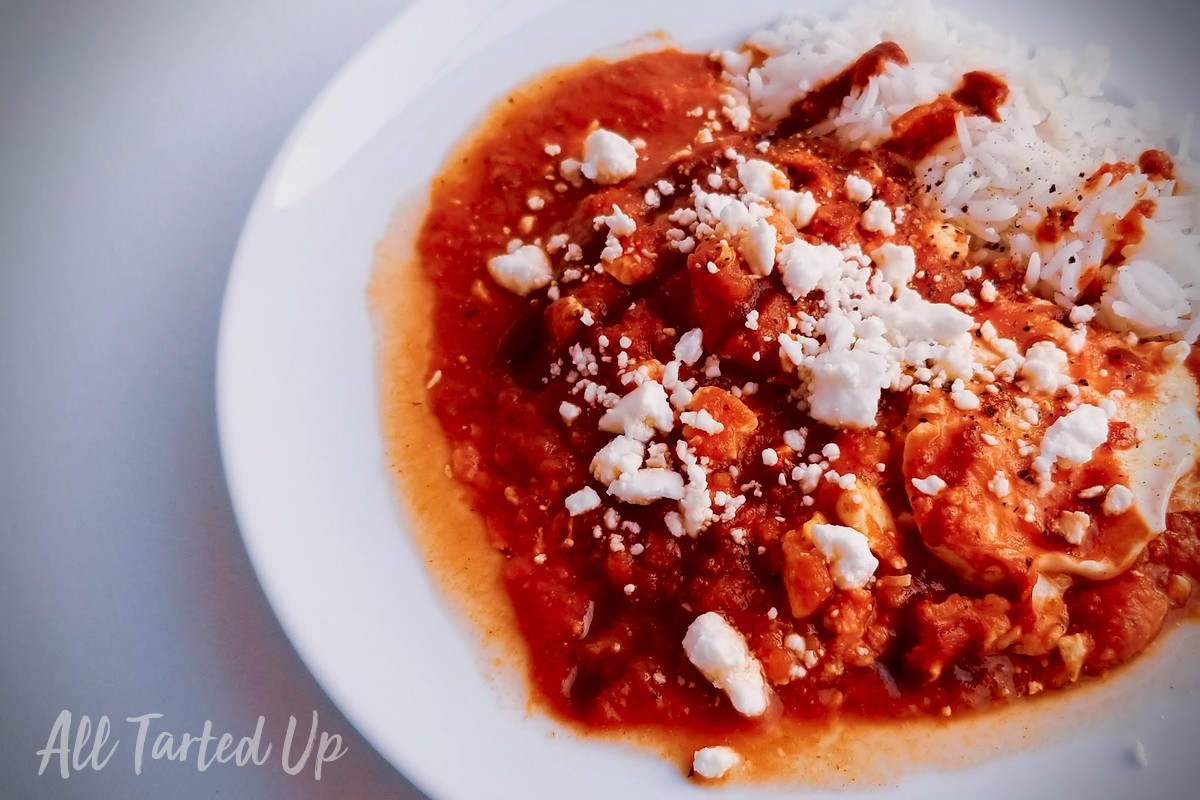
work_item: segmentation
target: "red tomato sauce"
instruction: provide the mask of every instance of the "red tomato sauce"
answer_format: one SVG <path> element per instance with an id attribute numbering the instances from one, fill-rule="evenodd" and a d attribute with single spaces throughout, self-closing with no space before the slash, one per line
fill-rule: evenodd
<path id="1" fill-rule="evenodd" d="M 912 285 L 931 301 L 944 302 L 963 289 L 970 255 L 929 233 L 937 223 L 924 208 L 910 160 L 953 134 L 945 125 L 947 107 L 994 115 L 1007 90 L 996 77 L 973 72 L 956 93 L 911 113 L 893 146 L 853 153 L 804 133 L 848 92 L 904 53 L 880 45 L 775 130 L 719 131 L 706 143 L 696 136 L 722 105 L 719 67 L 703 56 L 669 50 L 569 68 L 511 96 L 437 178 L 417 246 L 418 261 L 435 288 L 429 398 L 451 445 L 450 471 L 465 486 L 505 562 L 504 579 L 531 657 L 533 681 L 547 704 L 569 719 L 596 726 L 677 726 L 719 732 L 764 725 L 741 717 L 688 660 L 680 644 L 689 625 L 702 611 L 718 611 L 744 635 L 780 702 L 772 713 L 809 720 L 843 712 L 877 719 L 966 711 L 1073 683 L 1081 674 L 1101 674 L 1138 654 L 1156 637 L 1174 610 L 1188 606 L 1200 569 L 1199 518 L 1179 513 L 1121 577 L 1101 583 L 1078 579 L 1066 594 L 1070 630 L 1094 642 L 1085 661 L 1071 666 L 1057 650 L 1026 656 L 1004 644 L 1023 630 L 1018 607 L 1029 587 L 1013 574 L 985 590 L 946 567 L 918 533 L 903 470 L 905 436 L 924 420 L 924 407 L 907 394 L 885 394 L 876 429 L 841 432 L 818 424 L 796 409 L 772 359 L 758 359 L 805 303 L 712 252 L 686 254 L 669 246 L 670 212 L 689 197 L 688 185 L 733 151 L 770 161 L 824 200 L 804 234 L 837 245 L 873 246 L 877 236 L 857 225 L 864 206 L 838 195 L 849 172 L 868 177 L 888 206 L 909 209 L 896 226 L 924 267 Z M 571 369 L 573 344 L 604 353 L 594 380 L 622 393 L 613 342 L 634 362 L 666 364 L 681 334 L 699 326 L 721 374 L 706 377 L 703 360 L 683 376 L 699 378 L 726 421 L 746 411 L 746 426 L 727 425 L 728 441 L 711 443 L 710 491 L 744 492 L 747 500 L 732 520 L 716 522 L 697 537 L 674 536 L 662 522 L 668 503 L 623 507 L 616 527 L 608 526 L 601 509 L 572 517 L 563 499 L 589 481 L 589 459 L 611 438 L 597 429 L 598 410 L 585 407 L 574 424 L 564 424 L 559 406 L 578 399 L 551 373 Z M 864 589 L 835 590 L 828 566 L 795 535 L 816 513 L 835 520 L 843 491 L 823 483 L 809 505 L 760 456 L 770 446 L 784 464 L 799 456 L 776 446 L 787 431 L 806 427 L 809 452 L 837 444 L 837 470 L 869 478 L 895 519 L 895 530 L 881 531 L 876 581 Z M 638 221 L 635 245 L 620 265 L 564 287 L 557 301 L 508 293 L 491 281 L 484 265 L 516 238 L 527 241 L 566 234 L 583 248 L 579 265 L 595 264 L 605 240 L 592 221 L 616 204 Z M 642 141 L 636 178 L 613 186 L 574 185 L 559 175 L 560 158 L 578 153 L 596 125 Z M 998 303 L 991 319 L 1000 333 L 1028 346 L 1063 315 L 1031 299 Z M 930 451 L 931 467 L 948 478 L 963 467 L 954 452 L 979 447 L 979 425 L 1010 409 L 988 399 L 955 446 Z M 1115 337 L 1093 337 L 1081 358 L 1125 364 L 1138 357 Z M 1118 428 L 1083 480 L 1108 481 L 1121 432 Z M 1020 273 L 999 262 L 991 268 L 1004 298 L 1020 297 Z M 1139 371 L 1113 369 L 1112 388 L 1139 392 Z M 784 641 L 793 633 L 820 657 L 807 666 Z M 1169 162 L 1150 154 L 1150 169 L 1169 175 Z M 655 188 L 662 179 L 679 188 L 671 197 Z M 755 330 L 744 324 L 749 311 L 758 311 Z M 1094 511 L 1099 500 L 1080 500 L 1077 507 Z M 1046 223 L 1051 238 L 1065 220 Z"/>

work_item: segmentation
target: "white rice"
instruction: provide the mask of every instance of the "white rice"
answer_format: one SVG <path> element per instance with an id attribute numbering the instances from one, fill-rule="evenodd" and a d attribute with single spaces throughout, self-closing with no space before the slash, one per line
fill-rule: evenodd
<path id="1" fill-rule="evenodd" d="M 901 0 L 860 5 L 837 20 L 808 13 L 751 36 L 747 43 L 768 55 L 761 65 L 752 69 L 743 54 L 724 54 L 726 78 L 753 112 L 770 120 L 784 117 L 795 101 L 883 41 L 896 41 L 910 58 L 907 67 L 891 63 L 813 132 L 830 135 L 850 147 L 873 148 L 888 138 L 895 118 L 954 89 L 965 72 L 984 69 L 1002 77 L 1011 90 L 996 122 L 983 117 L 959 116 L 955 138 L 917 164 L 916 173 L 941 213 L 972 235 L 973 248 L 990 242 L 992 255 L 1009 255 L 1026 268 L 1029 281 L 1038 293 L 1067 307 L 1075 306 L 1083 287 L 1098 273 L 1106 288 L 1097 318 L 1106 326 L 1148 337 L 1195 339 L 1200 330 L 1200 204 L 1192 193 L 1175 194 L 1175 181 L 1153 183 L 1139 171 L 1114 182 L 1109 175 L 1086 193 L 1083 184 L 1104 162 L 1133 162 L 1147 149 L 1167 149 L 1158 111 L 1148 103 L 1129 107 L 1114 104 L 1102 94 L 1109 56 L 1095 46 L 1076 54 L 1047 49 L 1033 51 L 994 30 L 933 6 L 929 0 Z M 1146 221 L 1144 241 L 1124 252 L 1127 264 L 1118 269 L 1102 264 L 1109 240 L 1121 219 L 1144 197 L 1158 204 L 1154 218 Z M 1066 205 L 1078 213 L 1066 237 L 1052 244 L 1037 242 L 1036 231 L 1050 206 Z M 1177 174 L 1189 186 L 1200 185 L 1200 168 L 1186 156 L 1186 134 L 1173 155 Z"/>

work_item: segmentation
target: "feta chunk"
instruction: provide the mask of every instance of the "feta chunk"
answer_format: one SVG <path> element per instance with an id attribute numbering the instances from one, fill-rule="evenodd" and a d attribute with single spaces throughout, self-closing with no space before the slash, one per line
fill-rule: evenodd
<path id="1" fill-rule="evenodd" d="M 715 687 L 725 692 L 736 710 L 746 717 L 759 717 L 766 711 L 770 700 L 770 694 L 760 662 L 754 657 L 741 633 L 727 622 L 720 613 L 708 612 L 697 617 L 690 625 L 683 640 L 683 646 L 688 659 Z"/>
<path id="2" fill-rule="evenodd" d="M 1102 507 L 1104 514 L 1111 516 L 1118 516 L 1125 513 L 1132 507 L 1134 499 L 1133 492 L 1126 486 L 1118 484 L 1111 487 L 1106 494 Z"/>
<path id="3" fill-rule="evenodd" d="M 594 217 L 594 227 L 598 230 L 607 227 L 612 235 L 619 237 L 626 237 L 632 235 L 636 230 L 636 221 L 617 205 L 613 204 L 611 214 Z"/>
<path id="4" fill-rule="evenodd" d="M 644 468 L 629 472 L 624 472 L 608 486 L 608 493 L 627 503 L 639 505 L 647 505 L 660 499 L 683 500 L 685 492 L 683 477 L 678 473 L 671 470 L 659 468 Z"/>
<path id="5" fill-rule="evenodd" d="M 695 774 L 710 780 L 715 780 L 722 777 L 741 762 L 741 757 L 735 750 L 726 746 L 709 746 L 694 752 L 692 769 Z"/>
<path id="6" fill-rule="evenodd" d="M 595 454 L 590 465 L 591 473 L 606 486 L 620 478 L 622 474 L 636 471 L 642 467 L 645 454 L 644 443 L 628 436 L 621 435 L 616 437 Z"/>
<path id="7" fill-rule="evenodd" d="M 1065 512 L 1056 520 L 1055 529 L 1068 543 L 1078 546 L 1083 542 L 1091 523 L 1091 518 L 1087 513 L 1079 511 Z"/>
<path id="8" fill-rule="evenodd" d="M 1050 341 L 1041 341 L 1032 345 L 1025 354 L 1025 359 L 1018 372 L 1020 386 L 1027 392 L 1053 394 L 1070 381 L 1070 377 L 1066 374 L 1069 359 L 1067 354 Z"/>
<path id="9" fill-rule="evenodd" d="M 524 245 L 513 252 L 491 258 L 487 263 L 487 270 L 498 285 L 522 297 L 537 289 L 543 288 L 551 282 L 553 275 L 549 259 L 544 250 L 536 245 Z"/>
<path id="10" fill-rule="evenodd" d="M 674 349 L 674 358 L 691 367 L 695 364 L 703 354 L 702 341 L 703 334 L 701 328 L 695 328 L 681 336 Z"/>
<path id="11" fill-rule="evenodd" d="M 1033 462 L 1034 470 L 1040 475 L 1042 490 L 1049 490 L 1051 471 L 1056 464 L 1081 465 L 1091 460 L 1095 450 L 1108 439 L 1109 415 L 1099 406 L 1085 404 L 1071 411 L 1054 422 L 1046 431 L 1039 456 Z"/>
<path id="12" fill-rule="evenodd" d="M 876 353 L 855 350 L 821 352 L 813 361 L 810 400 L 810 414 L 816 420 L 840 428 L 869 428 L 874 427 L 887 367 L 885 359 Z"/>
<path id="13" fill-rule="evenodd" d="M 1080 405 L 1080 407 L 1061 416 L 1046 431 L 1045 437 L 1042 441 L 1042 453 L 1038 461 L 1045 461 L 1052 467 L 1055 463 L 1082 464 L 1092 461 L 1092 453 L 1109 438 L 1109 417 L 1099 405 Z"/>
<path id="14" fill-rule="evenodd" d="M 648 441 L 656 431 L 668 432 L 674 427 L 674 413 L 663 386 L 656 381 L 647 380 L 623 398 L 603 415 L 599 423 L 600 430 L 627 436 L 640 441 Z"/>
<path id="15" fill-rule="evenodd" d="M 576 516 L 598 508 L 601 503 L 600 497 L 596 491 L 590 487 L 585 487 L 568 496 L 565 500 L 565 505 L 568 511 L 571 516 Z"/>
<path id="16" fill-rule="evenodd" d="M 830 565 L 834 584 L 841 590 L 858 589 L 866 585 L 874 575 L 879 563 L 870 550 L 867 538 L 864 534 L 852 528 L 829 524 L 817 524 L 810 527 L 809 533 L 817 549 Z"/>
<path id="17" fill-rule="evenodd" d="M 872 260 L 878 268 L 883 280 L 897 289 L 906 287 L 916 274 L 916 263 L 915 252 L 911 246 L 887 243 L 870 253 Z"/>
<path id="18" fill-rule="evenodd" d="M 861 223 L 864 230 L 881 233 L 886 236 L 891 236 L 895 234 L 892 211 L 886 204 L 879 200 L 874 200 L 862 214 Z"/>
<path id="19" fill-rule="evenodd" d="M 929 302 L 912 290 L 904 290 L 897 296 L 896 301 L 879 307 L 878 316 L 883 322 L 890 336 L 906 342 L 919 342 L 930 341 L 948 346 L 968 335 L 974 323 L 973 317 L 947 304 Z"/>
<path id="20" fill-rule="evenodd" d="M 843 256 L 837 248 L 827 244 L 813 245 L 801 239 L 797 239 L 784 246 L 778 256 L 778 261 L 784 286 L 795 300 L 804 297 L 817 288 L 828 290 L 837 284 L 842 274 Z"/>
<path id="21" fill-rule="evenodd" d="M 713 417 L 707 409 L 702 409 L 698 411 L 686 411 L 680 414 L 680 421 L 685 424 L 710 435 L 719 433 L 724 430 L 724 425 Z"/>
<path id="22" fill-rule="evenodd" d="M 588 136 L 584 144 L 583 160 L 580 166 L 580 172 L 586 177 L 596 183 L 604 185 L 618 183 L 636 173 L 638 154 L 633 144 L 620 135 L 603 128 L 599 128 Z"/>
<path id="23" fill-rule="evenodd" d="M 779 211 L 795 225 L 797 229 L 803 229 L 809 224 L 817 211 L 818 205 L 813 195 L 807 191 L 781 190 L 775 193 L 772 202 Z"/>
<path id="24" fill-rule="evenodd" d="M 874 189 L 870 182 L 855 174 L 851 174 L 846 177 L 844 186 L 846 193 L 848 199 L 855 202 L 864 202 L 871 199 L 874 194 Z"/>
<path id="25" fill-rule="evenodd" d="M 766 276 L 772 273 L 775 267 L 776 255 L 777 231 L 766 219 L 760 219 L 748 225 L 742 237 L 739 247 L 739 251 L 755 275 Z"/>
<path id="26" fill-rule="evenodd" d="M 737 166 L 737 175 L 744 191 L 757 196 L 765 200 L 771 200 L 778 190 L 784 190 L 789 188 L 789 182 L 787 176 L 772 164 L 761 159 L 750 159 Z"/>
<path id="27" fill-rule="evenodd" d="M 923 479 L 919 479 L 915 478 L 911 479 L 911 484 L 915 489 L 921 493 L 931 497 L 935 497 L 947 488 L 947 483 L 939 476 L 935 475 L 931 475 Z"/>
<path id="28" fill-rule="evenodd" d="M 579 417 L 582 412 L 581 406 L 565 401 L 559 405 L 559 412 L 561 417 L 566 424 L 571 424 Z"/>

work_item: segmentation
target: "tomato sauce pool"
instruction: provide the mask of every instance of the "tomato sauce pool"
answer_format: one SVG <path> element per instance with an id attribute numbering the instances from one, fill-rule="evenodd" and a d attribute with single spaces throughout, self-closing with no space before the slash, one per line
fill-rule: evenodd
<path id="1" fill-rule="evenodd" d="M 928 418 L 908 394 L 885 394 L 877 427 L 861 431 L 828 429 L 799 412 L 773 358 L 761 357 L 806 301 L 725 266 L 718 251 L 707 253 L 713 267 L 671 245 L 672 211 L 687 203 L 691 184 L 734 153 L 772 161 L 797 184 L 828 196 L 804 232 L 836 245 L 871 245 L 875 235 L 858 227 L 864 204 L 833 192 L 852 173 L 871 177 L 878 199 L 912 210 L 895 224 L 925 267 L 913 285 L 932 301 L 945 302 L 963 289 L 970 256 L 924 210 L 910 161 L 952 134 L 955 109 L 993 116 L 1007 91 L 1000 79 L 980 73 L 904 122 L 902 136 L 875 152 L 847 151 L 805 132 L 824 109 L 798 108 L 776 128 L 712 126 L 722 107 L 720 68 L 704 56 L 664 49 L 613 63 L 593 61 L 558 72 L 508 97 L 436 179 L 415 255 L 437 294 L 432 320 L 429 399 L 451 446 L 449 467 L 486 523 L 492 546 L 504 555 L 504 582 L 529 651 L 533 681 L 545 702 L 566 718 L 594 727 L 659 726 L 720 734 L 767 724 L 741 715 L 688 659 L 680 643 L 697 614 L 716 609 L 744 636 L 778 699 L 766 716 L 812 720 L 842 714 L 879 719 L 951 714 L 1073 683 L 1083 674 L 1099 674 L 1133 657 L 1157 635 L 1172 611 L 1190 602 L 1177 577 L 1200 575 L 1197 516 L 1178 514 L 1122 577 L 1104 582 L 1077 581 L 1066 594 L 1073 632 L 1091 637 L 1091 656 L 1071 665 L 1056 651 L 1028 655 L 992 646 L 1011 631 L 1017 603 L 1031 590 L 1017 576 L 982 589 L 932 555 L 918 535 L 902 471 L 904 437 Z M 694 536 L 678 536 L 663 519 L 674 505 L 666 501 L 570 515 L 563 500 L 589 482 L 590 458 L 610 440 L 560 375 L 591 368 L 593 381 L 621 394 L 620 365 L 668 363 L 681 335 L 697 327 L 721 364 L 715 375 L 693 368 L 729 435 L 711 447 L 709 489 L 745 498 L 737 513 Z M 805 497 L 781 481 L 764 451 L 803 427 L 808 451 L 835 453 L 838 472 L 864 476 L 896 520 L 871 589 L 834 590 L 827 567 L 797 549 L 795 532 L 817 514 L 834 520 L 843 491 L 826 482 Z M 581 274 L 598 261 L 606 239 L 593 220 L 617 206 L 639 222 L 621 263 L 563 286 L 557 297 L 512 294 L 492 282 L 484 265 L 519 242 L 570 240 Z M 597 127 L 619 131 L 639 148 L 636 178 L 605 187 L 568 179 L 559 167 Z M 998 303 L 993 324 L 1025 346 L 1039 337 L 1031 319 L 1047 310 L 1015 301 Z M 1083 359 L 1137 359 L 1118 341 L 1099 338 Z M 835 101 L 874 74 L 864 67 L 830 82 Z M 938 450 L 930 466 L 949 475 L 957 468 L 953 452 Z M 1113 386 L 1136 395 L 1139 376 L 1113 371 Z M 1103 456 L 1089 468 L 1098 483 L 1116 470 Z M 868 55 L 874 68 L 904 52 L 886 48 Z M 1016 286 L 1022 277 L 1009 266 L 1006 280 Z M 1006 267 L 994 264 L 1003 291 Z M 1004 410 L 985 403 L 981 416 Z"/>

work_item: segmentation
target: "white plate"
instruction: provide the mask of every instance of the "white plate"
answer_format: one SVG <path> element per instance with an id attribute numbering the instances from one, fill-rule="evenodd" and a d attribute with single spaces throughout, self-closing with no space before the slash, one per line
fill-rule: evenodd
<path id="1" fill-rule="evenodd" d="M 246 225 L 227 290 L 220 341 L 218 388 L 221 442 L 230 489 L 249 553 L 270 601 L 299 653 L 330 696 L 379 751 L 425 791 L 438 798 L 535 797 L 688 797 L 703 793 L 682 779 L 676 764 L 607 744 L 549 735 L 555 724 L 526 714 L 517 684 L 506 689 L 489 680 L 474 639 L 431 586 L 397 511 L 382 448 L 377 406 L 375 338 L 366 302 L 373 248 L 399 203 L 421 195 L 451 146 L 500 93 L 551 65 L 570 62 L 656 29 L 668 31 L 687 47 L 735 45 L 743 35 L 776 19 L 796 3 L 763 0 L 733 14 L 730 0 L 580 3 L 534 1 L 420 0 L 370 42 L 326 89 L 294 130 L 265 181 Z M 1185 787 L 1198 776 L 1194 742 L 1200 741 L 1196 625 L 1173 636 L 1167 647 L 1103 691 L 1127 701 L 1080 733 L 1035 751 L 1006 755 L 966 770 L 912 776 L 878 796 L 971 797 L 1052 796 L 1193 796 Z M 1115 56 L 1126 85 L 1151 87 L 1160 98 L 1178 92 L 1196 109 L 1196 89 L 1169 46 L 1152 49 L 1138 37 L 1143 6 L 1073 19 L 1085 2 L 1051 6 L 1029 0 L 953 4 L 1037 45 L 1058 36 L 1075 49 L 1090 41 L 1127 43 Z M 1135 767 L 1129 748 L 1140 738 L 1152 760 L 1149 770 Z M 735 786 L 724 797 L 762 797 L 767 790 Z"/>

